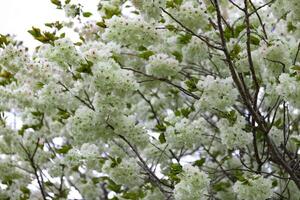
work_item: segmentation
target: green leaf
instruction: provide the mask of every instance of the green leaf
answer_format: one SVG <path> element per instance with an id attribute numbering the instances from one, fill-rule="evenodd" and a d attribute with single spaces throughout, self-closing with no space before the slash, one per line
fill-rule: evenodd
<path id="1" fill-rule="evenodd" d="M 137 191 L 128 191 L 124 193 L 123 193 L 122 197 L 126 199 L 135 200 L 139 200 L 143 198 L 145 196 L 143 192 L 141 191 L 143 190 L 139 190 Z"/>
<path id="2" fill-rule="evenodd" d="M 57 0 L 51 0 L 51 3 L 57 6 L 58 9 L 61 9 L 62 3 L 61 5 L 61 1 Z"/>
<path id="3" fill-rule="evenodd" d="M 100 183 L 102 181 L 101 178 L 97 177 L 93 177 L 92 180 L 93 183 L 96 184 Z"/>
<path id="4" fill-rule="evenodd" d="M 60 120 L 67 119 L 71 116 L 69 112 L 65 110 L 61 109 L 60 108 L 57 114 L 58 115 Z"/>
<path id="5" fill-rule="evenodd" d="M 188 91 L 190 92 L 194 92 L 198 90 L 197 85 L 198 81 L 200 81 L 196 78 L 193 77 L 191 78 L 186 81 L 185 82 L 186 86 L 188 87 Z"/>
<path id="6" fill-rule="evenodd" d="M 157 124 L 155 127 L 157 131 L 163 132 L 166 131 L 166 127 L 162 124 Z"/>
<path id="7" fill-rule="evenodd" d="M 240 24 L 242 25 L 237 25 L 234 30 L 234 37 L 237 38 L 242 31 L 246 28 L 246 25 L 244 24 Z"/>
<path id="8" fill-rule="evenodd" d="M 104 8 L 104 10 L 105 16 L 102 18 L 107 19 L 109 19 L 113 17 L 114 15 L 119 16 L 121 14 L 121 10 L 118 8 Z"/>
<path id="9" fill-rule="evenodd" d="M 44 113 L 39 111 L 38 111 L 31 112 L 32 115 L 36 117 L 41 117 L 45 114 Z"/>
<path id="10" fill-rule="evenodd" d="M 92 69 L 91 69 L 94 63 L 88 60 L 86 60 L 86 63 L 81 63 L 80 67 L 76 69 L 77 72 L 82 73 L 92 74 Z"/>
<path id="11" fill-rule="evenodd" d="M 214 13 L 216 10 L 215 6 L 211 5 L 210 4 L 207 8 L 207 11 L 210 13 Z"/>
<path id="12" fill-rule="evenodd" d="M 32 29 L 28 31 L 33 37 L 36 37 L 41 36 L 41 30 L 38 28 L 32 27 Z"/>
<path id="13" fill-rule="evenodd" d="M 172 53 L 173 57 L 174 55 L 176 59 L 180 62 L 182 62 L 183 56 L 181 52 L 177 51 L 173 51 Z"/>
<path id="14" fill-rule="evenodd" d="M 236 170 L 235 172 L 234 170 L 233 176 L 234 174 L 235 178 L 241 182 L 244 182 L 245 183 L 249 181 L 244 177 L 242 172 L 238 170 Z"/>
<path id="15" fill-rule="evenodd" d="M 230 53 L 230 57 L 233 59 L 234 59 L 238 58 L 238 54 L 241 52 L 241 48 L 240 45 L 236 44 L 233 46 L 233 48 Z"/>
<path id="16" fill-rule="evenodd" d="M 275 178 L 272 182 L 272 186 L 273 188 L 277 186 L 278 186 L 278 182 Z"/>
<path id="17" fill-rule="evenodd" d="M 182 108 L 175 111 L 175 116 L 181 116 L 187 118 L 188 118 L 189 114 L 194 111 L 195 111 L 195 109 L 193 106 L 189 108 Z"/>
<path id="18" fill-rule="evenodd" d="M 102 28 L 107 28 L 107 27 L 104 21 L 100 21 L 102 22 L 97 22 L 96 25 Z"/>
<path id="19" fill-rule="evenodd" d="M 138 49 L 140 51 L 147 51 L 147 48 L 143 46 L 139 46 Z"/>
<path id="20" fill-rule="evenodd" d="M 219 116 L 223 118 L 226 118 L 229 122 L 230 124 L 234 124 L 236 122 L 237 118 L 236 112 L 233 110 L 229 112 L 219 112 Z"/>
<path id="21" fill-rule="evenodd" d="M 175 175 L 176 175 L 182 172 L 183 170 L 182 166 L 178 163 L 172 163 L 170 166 L 170 174 Z"/>
<path id="22" fill-rule="evenodd" d="M 290 68 L 293 70 L 300 71 L 300 66 L 298 65 L 294 65 Z"/>
<path id="23" fill-rule="evenodd" d="M 119 165 L 122 161 L 123 160 L 119 157 L 118 158 L 117 156 L 116 161 Z"/>
<path id="24" fill-rule="evenodd" d="M 188 44 L 190 41 L 192 37 L 192 35 L 188 34 L 182 34 L 177 38 L 178 42 L 178 43 L 183 44 Z"/>
<path id="25" fill-rule="evenodd" d="M 141 53 L 137 56 L 146 60 L 148 60 L 150 56 L 154 55 L 154 52 L 152 51 L 145 51 Z"/>
<path id="26" fill-rule="evenodd" d="M 121 185 L 116 184 L 115 182 L 109 179 L 109 184 L 107 186 L 108 189 L 113 191 L 117 193 L 120 193 L 121 191 Z"/>
<path id="27" fill-rule="evenodd" d="M 183 170 L 182 166 L 178 163 L 172 163 L 170 166 L 170 171 L 168 175 L 168 176 L 170 179 L 171 180 L 177 183 L 180 182 L 180 178 L 177 175 L 181 173 Z"/>
<path id="28" fill-rule="evenodd" d="M 92 13 L 90 12 L 83 12 L 83 16 L 88 18 L 88 17 L 92 16 Z"/>
<path id="29" fill-rule="evenodd" d="M 59 37 L 60 38 L 64 38 L 65 37 L 65 33 L 61 33 Z"/>
<path id="30" fill-rule="evenodd" d="M 13 78 L 13 74 L 5 70 L 2 70 L 0 73 L 0 77 L 5 79 L 9 79 Z"/>
<path id="31" fill-rule="evenodd" d="M 278 128 L 281 128 L 283 124 L 282 121 L 282 120 L 283 119 L 279 118 L 274 122 L 274 126 Z"/>
<path id="32" fill-rule="evenodd" d="M 186 117 L 187 119 L 189 115 L 193 110 L 194 109 L 186 108 L 182 108 L 181 111 L 182 116 Z"/>
<path id="33" fill-rule="evenodd" d="M 232 186 L 231 185 L 229 182 L 220 182 L 218 183 L 213 185 L 213 190 L 218 192 L 221 191 L 227 191 L 228 188 Z"/>
<path id="34" fill-rule="evenodd" d="M 70 144 L 65 144 L 67 145 L 64 145 L 60 148 L 55 150 L 56 152 L 60 154 L 64 154 L 68 153 L 69 150 L 73 148 L 72 147 Z"/>
<path id="35" fill-rule="evenodd" d="M 37 82 L 36 85 L 37 89 L 42 89 L 44 85 L 45 84 L 41 82 Z"/>
<path id="36" fill-rule="evenodd" d="M 49 181 L 45 181 L 44 184 L 48 187 L 50 187 L 54 185 L 53 183 Z"/>
<path id="37" fill-rule="evenodd" d="M 225 30 L 224 31 L 224 36 L 227 41 L 231 40 L 229 39 L 232 38 L 233 34 L 232 36 L 232 30 L 226 26 Z"/>
<path id="38" fill-rule="evenodd" d="M 113 168 L 119 165 L 122 161 L 123 160 L 119 157 L 116 158 L 110 157 L 111 162 L 112 160 L 111 167 L 112 168 Z"/>
<path id="39" fill-rule="evenodd" d="M 74 45 L 79 46 L 83 45 L 82 44 L 82 42 L 77 42 L 75 43 L 74 44 Z"/>
<path id="40" fill-rule="evenodd" d="M 297 27 L 293 25 L 293 24 L 290 20 L 287 24 L 287 28 L 288 32 L 293 32 L 297 30 Z"/>
<path id="41" fill-rule="evenodd" d="M 173 2 L 177 5 L 181 5 L 183 2 L 183 0 L 173 0 Z"/>
<path id="42" fill-rule="evenodd" d="M 159 140 L 161 144 L 166 143 L 166 139 L 164 133 L 161 133 L 159 136 Z"/>
<path id="43" fill-rule="evenodd" d="M 299 147 L 300 147 L 300 140 L 299 139 L 295 137 L 291 137 L 291 141 L 296 145 Z"/>
<path id="44" fill-rule="evenodd" d="M 30 194 L 31 193 L 30 189 L 29 189 L 26 187 L 21 187 L 20 190 L 25 194 Z"/>
<path id="45" fill-rule="evenodd" d="M 45 23 L 45 26 L 52 28 L 57 28 L 55 29 L 59 30 L 63 28 L 63 24 L 58 21 L 51 23 Z"/>
<path id="46" fill-rule="evenodd" d="M 177 28 L 173 25 L 169 24 L 165 26 L 166 29 L 173 32 L 177 30 Z"/>
<path id="47" fill-rule="evenodd" d="M 42 33 L 40 29 L 35 27 L 32 27 L 32 29 L 27 31 L 35 38 L 35 39 L 43 43 L 47 43 L 54 44 L 52 43 L 60 37 L 55 36 L 55 32 L 53 33 L 48 32 L 46 31 Z"/>
<path id="48" fill-rule="evenodd" d="M 167 0 L 166 5 L 167 8 L 175 8 L 180 6 L 183 2 L 183 0 Z"/>
<path id="49" fill-rule="evenodd" d="M 4 35 L 0 34 L 0 47 L 3 48 L 5 47 L 3 46 L 7 46 L 10 42 L 8 38 L 8 35 Z"/>
<path id="50" fill-rule="evenodd" d="M 254 45 L 259 45 L 260 43 L 260 39 L 252 35 L 250 37 L 250 43 Z"/>
<path id="51" fill-rule="evenodd" d="M 195 166 L 202 167 L 206 160 L 205 158 L 201 158 L 201 159 L 195 161 L 193 165 Z"/>
<path id="52" fill-rule="evenodd" d="M 140 13 L 136 10 L 130 12 L 133 14 L 139 15 Z"/>

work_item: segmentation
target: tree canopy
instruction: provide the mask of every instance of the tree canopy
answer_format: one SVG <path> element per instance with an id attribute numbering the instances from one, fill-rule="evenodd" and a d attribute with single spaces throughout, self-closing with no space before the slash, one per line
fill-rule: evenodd
<path id="1" fill-rule="evenodd" d="M 51 0 L 52 5 L 65 12 L 67 19 L 48 23 L 43 27 L 33 27 L 28 31 L 40 44 L 31 52 L 11 35 L 0 35 L 0 182 L 0 199 L 7 200 L 41 199 L 46 200 L 78 199 L 93 200 L 165 200 L 236 200 L 300 199 L 300 159 L 298 155 L 300 143 L 300 0 L 294 0 L 99 0 L 98 13 L 92 13 L 73 0 Z M 16 111 L 21 127 L 10 126 L 6 116 L 12 109 Z M 71 29 L 79 38 L 70 38 L 67 33 Z"/>

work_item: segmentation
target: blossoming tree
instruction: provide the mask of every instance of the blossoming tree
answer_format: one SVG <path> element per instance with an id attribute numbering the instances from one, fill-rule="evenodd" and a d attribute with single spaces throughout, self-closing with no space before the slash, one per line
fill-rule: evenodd
<path id="1" fill-rule="evenodd" d="M 300 194 L 300 159 L 298 155 L 300 140 L 300 75 L 300 4 L 299 0 L 153 0 L 100 0 L 98 8 L 101 17 L 98 21 L 88 20 L 92 13 L 86 11 L 83 6 L 70 1 L 50 0 L 57 8 L 65 11 L 69 22 L 59 21 L 46 24 L 48 31 L 34 27 L 28 32 L 42 44 L 31 53 L 20 43 L 8 35 L 1 35 L 0 40 L 0 88 L 1 108 L 0 150 L 1 154 L 0 169 L 0 199 L 24 200 L 29 199 L 70 199 L 75 190 L 79 198 L 88 200 L 127 199 L 161 200 L 165 199 L 186 200 L 212 199 L 233 200 L 298 199 Z M 9 126 L 4 114 L 16 109 L 23 126 L 19 130 Z M 74 30 L 80 39 L 73 41 L 64 33 L 66 29 Z"/>

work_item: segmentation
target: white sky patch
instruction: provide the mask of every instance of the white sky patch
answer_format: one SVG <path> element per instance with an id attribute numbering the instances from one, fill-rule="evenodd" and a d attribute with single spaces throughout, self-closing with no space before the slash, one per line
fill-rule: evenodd
<path id="1" fill-rule="evenodd" d="M 56 9 L 56 6 L 51 3 L 50 0 L 0 0 L 1 5 L 0 8 L 0 34 L 8 34 L 15 35 L 17 40 L 23 41 L 25 46 L 31 49 L 41 44 L 41 43 L 33 39 L 33 38 L 27 31 L 31 29 L 32 26 L 39 27 L 43 28 L 45 23 L 48 23 L 57 21 L 68 20 L 65 16 L 64 11 Z M 83 1 L 75 0 L 71 0 L 72 3 L 80 2 L 84 6 L 83 11 L 88 12 L 97 13 L 97 8 L 98 0 L 87 0 Z"/>

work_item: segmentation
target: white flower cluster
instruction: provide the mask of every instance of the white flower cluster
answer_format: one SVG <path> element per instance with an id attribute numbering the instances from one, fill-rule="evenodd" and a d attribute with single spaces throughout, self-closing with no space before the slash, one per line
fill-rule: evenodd
<path id="1" fill-rule="evenodd" d="M 53 46 L 49 44 L 42 45 L 39 49 L 39 51 L 38 56 L 43 57 L 54 63 L 58 64 L 60 67 L 65 68 L 72 67 L 76 67 L 81 64 L 84 60 L 82 56 L 80 55 L 72 41 L 66 38 L 62 38 L 55 41 Z"/>
<path id="2" fill-rule="evenodd" d="M 174 127 L 172 126 L 168 126 L 166 132 L 166 138 L 168 145 L 169 143 L 172 148 L 177 148 L 179 149 L 183 147 L 187 148 L 191 148 L 203 144 L 207 141 L 207 138 L 203 135 L 208 133 L 206 129 L 207 125 L 203 119 L 202 118 L 192 121 L 186 118 L 181 118 L 175 123 Z"/>
<path id="3" fill-rule="evenodd" d="M 300 2 L 297 0 L 290 0 L 287 4 L 288 10 L 292 13 L 290 13 L 292 20 L 296 22 L 299 21 L 300 21 Z"/>
<path id="4" fill-rule="evenodd" d="M 120 184 L 126 186 L 130 188 L 141 185 L 143 182 L 143 178 L 140 173 L 141 169 L 134 158 L 123 158 L 120 164 L 119 162 L 115 167 L 111 167 L 112 163 L 112 161 L 106 161 L 105 165 L 103 167 L 103 172 L 108 174 L 111 179 L 118 184 Z"/>
<path id="5" fill-rule="evenodd" d="M 169 159 L 168 154 L 161 154 L 161 149 L 167 149 L 169 145 L 170 144 L 166 143 L 161 144 L 160 141 L 156 140 L 153 140 L 145 146 L 144 147 L 142 154 L 143 155 L 146 157 L 148 162 L 150 163 L 154 163 L 156 162 L 158 157 L 161 157 L 160 168 L 163 169 L 167 169 L 169 166 Z"/>
<path id="6" fill-rule="evenodd" d="M 17 47 L 10 44 L 5 48 L 6 49 L 0 50 L 0 66 L 7 71 L 11 73 L 15 73 L 17 72 L 25 66 L 29 61 L 29 57 L 27 52 L 25 48 L 21 47 L 22 46 Z"/>
<path id="7" fill-rule="evenodd" d="M 85 199 L 91 200 L 95 200 L 99 199 L 99 195 L 101 197 L 103 190 L 101 190 L 101 188 L 100 184 L 96 184 L 92 181 L 94 180 L 89 180 L 83 183 L 84 184 L 79 184 L 78 189 L 80 190 L 81 194 L 84 198 Z"/>
<path id="8" fill-rule="evenodd" d="M 220 135 L 222 142 L 222 143 L 226 145 L 228 149 L 241 148 L 245 147 L 248 144 L 252 142 L 252 137 L 251 133 L 247 133 L 242 129 L 245 128 L 245 119 L 240 116 L 238 116 L 235 123 L 234 124 L 230 124 L 230 122 L 226 119 L 220 119 L 217 123 L 217 127 L 218 127 L 220 131 Z"/>
<path id="9" fill-rule="evenodd" d="M 0 199 L 10 199 L 19 200 L 23 200 L 25 195 L 24 196 L 24 192 L 27 191 L 23 189 L 29 184 L 31 184 L 27 181 L 25 180 L 19 181 L 21 180 L 15 180 L 13 181 L 7 185 L 2 185 L 2 187 L 0 191 Z M 37 199 L 30 198 L 30 199 L 37 200 Z M 29 180 L 30 180 L 29 176 L 28 179 Z M 9 187 L 6 187 L 7 186 Z"/>
<path id="10" fill-rule="evenodd" d="M 256 176 L 250 179 L 249 180 L 248 178 L 246 183 L 238 181 L 234 184 L 233 189 L 235 193 L 236 193 L 239 200 L 252 200 L 257 199 L 264 200 L 270 198 L 272 194 L 272 183 L 270 179 L 263 178 L 262 176 Z"/>
<path id="11" fill-rule="evenodd" d="M 122 1 L 124 0 L 100 0 L 98 6 L 98 10 L 103 18 L 108 17 L 108 18 L 112 16 L 109 15 L 112 13 L 118 14 L 117 13 L 121 12 L 120 8 L 123 2 Z M 107 17 L 107 13 L 109 13 L 108 15 Z"/>
<path id="12" fill-rule="evenodd" d="M 275 1 L 274 4 L 273 2 L 271 7 L 272 9 L 274 15 L 275 13 L 276 17 L 280 18 L 278 17 L 283 17 L 286 13 L 288 9 L 290 2 L 292 2 L 292 0 L 287 3 L 283 1 Z"/>
<path id="13" fill-rule="evenodd" d="M 96 92 L 94 97 L 93 100 L 93 104 L 95 108 L 96 111 L 103 114 L 104 115 L 111 116 L 110 119 L 114 116 L 118 116 L 124 113 L 125 111 L 121 109 L 125 107 L 123 106 L 126 106 L 127 100 L 128 102 L 127 98 L 122 97 L 110 94 L 110 93 L 105 94 L 107 95 L 100 93 L 102 92 Z"/>
<path id="14" fill-rule="evenodd" d="M 161 191 L 156 188 L 157 189 L 153 189 L 153 191 L 148 190 L 145 197 L 144 196 L 143 200 L 164 200 L 165 198 L 163 194 L 162 195 Z"/>
<path id="15" fill-rule="evenodd" d="M 158 33 L 155 29 L 155 26 L 152 24 L 150 24 L 139 18 L 128 19 L 123 17 L 121 17 L 113 16 L 112 18 L 106 21 L 106 25 L 108 26 L 105 31 L 103 35 L 102 35 L 104 40 L 109 41 L 114 41 L 123 45 L 130 45 L 133 47 L 137 47 L 144 46 L 146 47 L 153 44 L 154 42 L 158 41 Z"/>
<path id="16" fill-rule="evenodd" d="M 5 184 L 9 184 L 10 179 L 11 180 L 16 180 L 21 179 L 26 175 L 21 171 L 14 167 L 12 167 L 13 163 L 14 162 L 6 159 L 2 159 L 0 163 L 0 171 L 1 169 L 0 178 L 1 182 Z"/>
<path id="17" fill-rule="evenodd" d="M 96 63 L 101 61 L 106 60 L 111 57 L 115 54 L 119 54 L 121 49 L 120 45 L 116 44 L 117 43 L 110 42 L 106 44 L 101 42 L 89 41 L 91 42 L 87 42 L 80 47 L 80 49 L 84 57 L 88 60 Z"/>
<path id="18" fill-rule="evenodd" d="M 68 119 L 67 128 L 71 136 L 74 137 L 74 142 L 82 143 L 91 142 L 91 141 L 95 142 L 99 137 L 104 138 L 108 135 L 109 137 L 109 128 L 107 131 L 106 126 L 106 125 L 104 117 L 99 113 L 92 110 L 85 106 L 81 106 L 76 110 L 75 115 L 71 117 Z"/>
<path id="19" fill-rule="evenodd" d="M 238 95 L 238 93 L 237 89 L 233 87 L 233 83 L 231 78 L 222 79 L 218 78 L 214 78 L 214 77 L 209 75 L 204 78 L 204 79 L 199 81 L 197 85 L 198 89 L 202 91 L 203 91 L 200 99 L 197 106 L 199 106 L 201 110 L 202 109 L 213 109 L 211 108 L 222 110 L 231 106 L 235 103 Z"/>
<path id="20" fill-rule="evenodd" d="M 208 16 L 205 12 L 206 8 L 202 7 L 205 5 L 201 6 L 200 6 L 198 2 L 192 1 L 185 1 L 180 7 L 179 9 L 171 9 L 170 12 L 174 18 L 178 20 L 178 21 L 194 31 L 196 31 L 199 29 L 205 29 L 208 23 L 207 20 L 208 20 Z"/>
<path id="21" fill-rule="evenodd" d="M 134 6 L 144 14 L 146 19 L 150 19 L 152 18 L 156 19 L 159 18 L 161 11 L 160 7 L 162 7 L 164 8 L 166 4 L 166 0 L 150 0 L 152 1 L 146 0 L 133 0 L 131 1 Z"/>
<path id="22" fill-rule="evenodd" d="M 199 63 L 207 58 L 208 58 L 208 50 L 205 43 L 198 38 L 197 38 L 194 36 L 193 36 L 190 42 L 185 46 L 182 49 L 183 60 L 186 62 L 191 63 Z"/>
<path id="23" fill-rule="evenodd" d="M 281 63 L 285 64 L 286 66 L 290 66 L 291 64 L 291 60 L 289 56 L 289 50 L 287 45 L 282 42 L 275 42 L 272 46 L 266 47 L 264 48 L 266 49 L 262 49 L 263 55 L 267 60 L 266 61 L 267 68 L 261 68 L 262 72 L 266 74 L 264 79 L 271 80 L 279 76 L 282 72 L 284 67 Z"/>
<path id="24" fill-rule="evenodd" d="M 176 59 L 169 56 L 165 54 L 158 54 L 154 55 L 149 58 L 149 62 L 146 66 L 146 70 L 147 74 L 153 75 L 157 77 L 167 77 L 176 75 L 181 69 L 180 65 L 179 67 L 179 63 Z"/>
<path id="25" fill-rule="evenodd" d="M 80 166 L 84 164 L 89 168 L 95 168 L 98 163 L 98 158 L 100 158 L 100 153 L 99 149 L 95 144 L 89 143 L 84 143 L 80 148 L 74 147 L 68 151 L 66 155 L 55 164 L 57 165 L 52 171 L 53 175 L 57 175 L 61 172 L 61 168 L 59 164 L 63 164 L 63 165 L 72 167 L 76 166 Z"/>
<path id="26" fill-rule="evenodd" d="M 287 101 L 292 105 L 297 108 L 300 108 L 300 86 L 299 88 L 300 81 L 296 79 L 298 78 L 296 77 L 292 77 L 288 74 L 286 73 L 282 73 L 279 78 L 279 82 L 280 82 L 276 88 L 276 92 L 280 95 Z"/>
<path id="27" fill-rule="evenodd" d="M 80 27 L 79 28 L 75 28 L 75 31 L 79 33 L 80 37 L 84 39 L 86 42 L 91 41 L 96 41 L 100 36 L 98 35 L 103 32 L 103 28 L 100 28 L 96 23 L 98 22 L 92 21 L 88 21 Z"/>
<path id="28" fill-rule="evenodd" d="M 208 175 L 201 171 L 196 167 L 194 167 L 190 165 L 186 165 L 185 167 L 184 165 L 184 171 L 180 178 L 181 179 L 179 183 L 175 185 L 174 192 L 174 196 L 176 200 L 193 200 L 197 199 L 198 200 L 207 199 L 206 193 L 207 194 L 208 194 L 209 180 Z"/>
<path id="29" fill-rule="evenodd" d="M 276 145 L 279 146 L 284 143 L 284 134 L 283 130 L 281 130 L 277 128 L 274 125 L 269 132 L 269 135 Z"/>
<path id="30" fill-rule="evenodd" d="M 63 8 L 65 12 L 66 17 L 72 18 L 77 17 L 75 16 L 79 14 L 79 10 L 78 10 L 79 8 L 74 4 L 67 4 L 63 6 Z"/>
<path id="31" fill-rule="evenodd" d="M 33 92 L 27 88 L 25 88 L 25 89 L 21 87 L 19 89 L 14 83 L 6 87 L 0 86 L 0 97 L 1 101 L 0 102 L 0 107 L 5 110 L 10 110 L 12 107 L 15 108 L 19 106 L 21 107 L 26 106 L 32 106 L 34 98 L 33 97 Z"/>
<path id="32" fill-rule="evenodd" d="M 97 63 L 92 69 L 93 73 L 93 85 L 97 91 L 101 92 L 103 94 L 109 94 L 107 95 L 114 94 L 120 96 L 130 95 L 130 92 L 137 90 L 138 86 L 138 85 L 132 72 L 128 70 L 122 70 L 118 64 L 114 61 L 112 59 L 107 61 Z"/>
<path id="33" fill-rule="evenodd" d="M 79 149 L 78 149 L 72 148 L 74 149 L 70 149 L 64 157 L 62 161 L 61 159 L 61 164 L 71 167 L 77 167 L 83 164 L 83 158 L 84 158 L 80 152 Z"/>
<path id="34" fill-rule="evenodd" d="M 50 83 L 43 85 L 41 89 L 37 91 L 37 98 L 35 103 L 36 103 L 37 108 L 44 112 L 48 112 L 47 113 L 55 111 L 57 108 L 61 108 L 62 109 L 66 107 L 64 106 L 71 102 L 66 102 L 65 99 L 67 98 L 72 99 L 74 98 L 70 96 L 69 93 L 66 93 L 62 92 L 62 88 L 61 88 L 54 82 L 50 82 Z"/>
<path id="35" fill-rule="evenodd" d="M 142 125 L 138 124 L 137 123 L 136 117 L 132 115 L 128 116 L 120 116 L 113 119 L 113 122 L 111 122 L 114 128 L 115 128 L 114 131 L 115 134 L 124 136 L 127 139 L 132 143 L 142 147 L 146 146 L 148 141 L 148 137 L 149 137 L 146 132 L 146 130 Z"/>
<path id="36" fill-rule="evenodd" d="M 36 57 L 36 59 L 32 61 L 21 70 L 15 75 L 15 78 L 17 78 L 19 83 L 20 83 L 24 86 L 25 85 L 33 91 L 35 91 L 39 89 L 41 89 L 42 85 L 45 84 L 53 82 L 58 82 L 63 75 L 64 80 L 67 80 L 67 76 L 63 72 L 56 64 L 49 61 L 45 59 L 37 59 Z"/>

